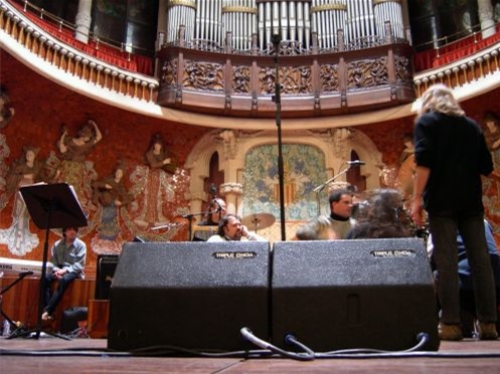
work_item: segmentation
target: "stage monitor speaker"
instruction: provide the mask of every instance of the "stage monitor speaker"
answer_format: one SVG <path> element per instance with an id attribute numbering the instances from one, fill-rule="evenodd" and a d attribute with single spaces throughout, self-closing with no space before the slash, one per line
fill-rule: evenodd
<path id="1" fill-rule="evenodd" d="M 127 351 L 155 346 L 172 346 L 196 350 L 213 350 L 230 351 L 256 348 L 243 338 L 240 332 L 242 327 L 247 327 L 260 336 L 270 339 L 269 290 L 269 277 L 270 245 L 266 242 L 226 242 L 220 243 L 198 242 L 149 242 L 145 243 L 125 243 L 111 287 L 108 348 Z"/>
<path id="2" fill-rule="evenodd" d="M 438 323 L 433 279 L 427 255 L 422 240 L 417 238 L 380 239 L 356 240 L 276 242 L 273 251 L 272 292 L 272 329 L 273 343 L 282 349 L 295 350 L 284 343 L 286 336 L 292 334 L 298 340 L 317 352 L 328 352 L 333 350 L 363 348 L 386 350 L 404 350 L 415 346 L 419 332 L 428 334 L 429 341 L 421 350 L 437 350 L 439 346 L 437 331 Z"/>
<path id="3" fill-rule="evenodd" d="M 96 276 L 95 295 L 95 299 L 104 300 L 109 299 L 110 288 L 113 280 L 114 275 L 119 259 L 119 255 L 110 255 L 98 255 L 97 259 L 96 268 Z"/>

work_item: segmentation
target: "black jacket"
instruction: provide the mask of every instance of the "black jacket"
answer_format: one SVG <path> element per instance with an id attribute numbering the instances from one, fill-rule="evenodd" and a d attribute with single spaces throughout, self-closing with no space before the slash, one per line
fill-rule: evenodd
<path id="1" fill-rule="evenodd" d="M 483 211 L 481 175 L 488 176 L 493 170 L 493 162 L 482 131 L 478 124 L 466 116 L 451 116 L 436 112 L 430 112 L 420 117 L 415 126 L 414 132 L 415 158 L 417 165 L 431 168 L 430 176 L 423 195 L 425 208 L 428 212 L 451 211 Z"/>

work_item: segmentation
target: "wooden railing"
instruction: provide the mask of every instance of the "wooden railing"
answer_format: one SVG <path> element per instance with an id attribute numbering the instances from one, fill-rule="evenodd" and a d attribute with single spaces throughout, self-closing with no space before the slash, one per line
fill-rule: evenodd
<path id="1" fill-rule="evenodd" d="M 156 96 L 159 85 L 156 79 L 131 72 L 113 64 L 107 63 L 83 51 L 68 45 L 33 23 L 28 16 L 8 2 L 0 0 L 0 28 L 7 36 L 12 38 L 37 58 L 66 73 L 69 79 L 73 78 L 81 80 L 92 85 L 130 98 L 148 102 L 156 102 Z"/>
<path id="2" fill-rule="evenodd" d="M 414 80 L 418 98 L 431 85 L 437 83 L 442 83 L 454 90 L 458 90 L 464 88 L 472 88 L 474 84 L 497 84 L 500 71 L 499 61 L 500 45 L 498 42 L 497 44 L 479 52 L 470 54 L 464 57 L 458 61 L 452 62 L 442 67 L 421 73 L 415 76 Z"/>
<path id="3" fill-rule="evenodd" d="M 7 38 L 11 38 L 32 54 L 32 59 L 56 68 L 67 75 L 63 78 L 68 82 L 72 82 L 85 90 L 100 88 L 95 94 L 114 102 L 118 106 L 123 106 L 123 101 L 127 102 L 127 108 L 140 112 L 141 102 L 151 105 L 147 112 L 151 113 L 151 107 L 155 107 L 155 116 L 160 83 L 157 79 L 133 73 L 112 64 L 106 63 L 76 48 L 71 47 L 36 25 L 21 11 L 4 0 L 0 0 L 0 31 L 2 38 L 0 44 L 4 44 Z M 418 73 L 414 77 L 413 82 L 415 91 L 414 95 L 418 98 L 430 84 L 443 83 L 455 90 L 467 91 L 468 95 L 498 85 L 500 70 L 498 59 L 500 51 L 500 40 L 479 52 L 476 47 L 458 57 L 457 61 L 451 60 L 441 67 Z M 198 104 L 198 94 L 196 87 L 190 87 L 185 70 L 178 69 L 179 74 L 175 75 L 175 71 L 169 68 L 169 61 L 185 62 L 174 56 L 184 48 L 174 47 L 168 53 L 162 52 L 163 68 L 161 75 L 162 87 L 160 104 L 175 107 L 189 109 L 191 104 Z M 243 99 L 238 95 L 228 95 L 234 82 L 229 75 L 224 80 L 225 87 L 220 93 L 216 92 L 213 100 L 206 109 L 220 114 L 241 111 L 240 115 L 256 116 L 255 109 L 259 102 L 252 93 L 248 95 L 248 99 Z M 341 94 L 338 98 L 330 97 L 333 106 L 342 110 L 322 111 L 315 92 L 309 100 L 314 109 L 312 115 L 345 114 L 346 96 Z M 267 108 L 270 114 L 274 109 L 270 94 L 261 100 L 260 104 Z M 235 70 L 222 69 L 224 74 L 237 73 L 240 66 L 229 61 Z M 253 89 L 256 94 L 262 93 L 262 87 L 253 80 Z M 196 55 L 200 51 L 186 49 L 187 56 Z M 294 99 L 290 108 L 292 113 L 296 103 L 303 103 Z M 263 70 L 259 71 L 254 68 L 255 77 L 259 77 Z M 219 66 L 225 66 L 225 59 Z M 84 88 L 82 81 L 88 84 Z M 403 116 L 410 114 L 401 112 Z M 114 96 L 109 93 L 118 94 Z"/>

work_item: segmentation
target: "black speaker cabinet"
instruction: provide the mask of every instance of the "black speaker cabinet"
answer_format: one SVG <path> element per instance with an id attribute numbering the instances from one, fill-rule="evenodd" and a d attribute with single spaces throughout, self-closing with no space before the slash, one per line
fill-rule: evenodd
<path id="1" fill-rule="evenodd" d="M 124 245 L 111 288 L 108 348 L 116 350 L 131 350 L 156 346 L 172 346 L 198 350 L 217 350 L 228 351 L 257 348 L 244 340 L 240 332 L 242 327 L 247 327 L 264 339 L 270 339 L 269 328 L 269 271 L 270 249 L 268 242 L 230 242 L 218 243 L 196 242 L 150 242 L 146 243 L 128 243 Z"/>
<path id="2" fill-rule="evenodd" d="M 96 276 L 95 295 L 95 299 L 105 300 L 109 298 L 110 289 L 113 279 L 116 268 L 118 263 L 119 257 L 118 255 L 98 255 L 96 265 Z"/>
<path id="3" fill-rule="evenodd" d="M 437 350 L 439 346 L 437 331 L 438 318 L 432 274 L 423 242 L 417 238 L 400 239 L 380 239 L 358 240 L 281 242 L 274 244 L 272 282 L 272 334 L 274 344 L 284 349 L 295 350 L 285 344 L 286 335 L 291 334 L 301 342 L 318 352 L 355 348 L 368 348 L 386 350 L 405 350 L 417 344 L 417 334 L 428 333 L 430 340 L 421 350 Z"/>

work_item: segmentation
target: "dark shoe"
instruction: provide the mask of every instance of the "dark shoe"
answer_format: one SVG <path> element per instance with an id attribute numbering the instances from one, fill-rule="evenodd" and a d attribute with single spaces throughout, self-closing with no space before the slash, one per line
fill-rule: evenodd
<path id="1" fill-rule="evenodd" d="M 461 326 L 458 324 L 449 324 L 439 323 L 438 328 L 438 333 L 440 340 L 453 341 L 459 341 L 463 339 L 463 335 Z"/>
<path id="2" fill-rule="evenodd" d="M 476 321 L 476 329 L 480 340 L 497 340 L 498 338 L 498 334 L 496 328 L 496 324 L 494 323 L 488 323 Z"/>

